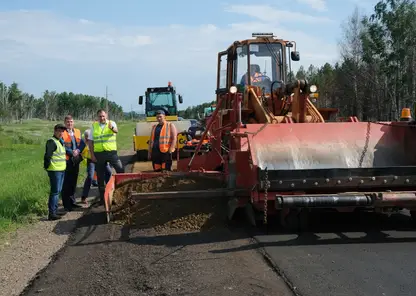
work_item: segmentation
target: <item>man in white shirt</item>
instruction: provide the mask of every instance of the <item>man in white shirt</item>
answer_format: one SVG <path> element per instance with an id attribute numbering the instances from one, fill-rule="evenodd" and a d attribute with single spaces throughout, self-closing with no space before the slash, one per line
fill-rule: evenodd
<path id="1" fill-rule="evenodd" d="M 91 128 L 91 137 L 88 141 L 88 143 L 91 155 L 91 160 L 96 163 L 97 178 L 101 201 L 104 202 L 105 183 L 104 185 L 106 167 L 107 161 L 115 169 L 117 173 L 124 173 L 124 168 L 121 161 L 118 156 L 117 149 L 116 137 L 118 130 L 116 123 L 113 121 L 107 120 L 107 113 L 101 109 L 97 113 L 98 120 L 94 122 Z"/>

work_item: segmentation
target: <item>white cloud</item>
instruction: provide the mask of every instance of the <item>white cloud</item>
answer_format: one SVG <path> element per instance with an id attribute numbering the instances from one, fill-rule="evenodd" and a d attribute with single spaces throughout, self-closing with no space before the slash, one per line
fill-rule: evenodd
<path id="1" fill-rule="evenodd" d="M 107 66 L 108 72 L 125 67 L 137 70 L 137 80 L 146 85 L 155 84 L 143 73 L 147 73 L 148 77 L 169 77 L 184 86 L 194 87 L 204 81 L 209 82 L 204 84 L 205 90 L 212 92 L 215 85 L 217 53 L 225 49 L 236 40 L 251 38 L 252 32 L 272 32 L 280 38 L 297 41 L 297 49 L 300 53 L 301 62 L 292 62 L 292 66 L 295 70 L 302 64 L 307 67 L 311 64 L 320 65 L 326 62 L 333 62 L 337 55 L 337 46 L 321 39 L 310 27 L 328 26 L 330 19 L 287 11 L 281 11 L 268 6 L 251 6 L 235 5 L 227 7 L 227 11 L 251 16 L 253 20 L 242 23 L 233 23 L 226 26 L 220 26 L 213 24 L 204 24 L 192 27 L 179 24 L 156 27 L 138 27 L 116 26 L 111 24 L 94 22 L 84 19 L 73 19 L 46 11 L 26 11 L 0 12 L 0 62 L 3 68 L 8 67 L 12 69 L 32 66 L 36 64 L 42 69 L 44 61 L 64 62 L 74 68 L 78 65 L 91 65 L 91 74 L 93 77 L 94 65 Z M 302 25 L 303 21 L 308 31 L 296 30 L 290 27 L 293 23 Z M 199 92 L 196 86 L 195 95 Z"/>
<path id="2" fill-rule="evenodd" d="M 249 15 L 259 20 L 252 22 L 231 24 L 226 27 L 218 27 L 213 24 L 202 25 L 198 27 L 190 27 L 182 25 L 171 25 L 167 27 L 116 27 L 109 24 L 97 23 L 86 20 L 77 20 L 68 18 L 45 11 L 26 11 L 0 12 L 0 39 L 1 45 L 0 50 L 3 58 L 6 50 L 10 55 L 13 40 L 18 51 L 9 58 L 21 60 L 22 58 L 30 61 L 35 56 L 39 58 L 63 60 L 75 62 L 136 62 L 155 63 L 168 67 L 173 64 L 186 62 L 190 65 L 211 68 L 216 58 L 216 53 L 224 49 L 235 40 L 250 38 L 253 31 L 271 31 L 280 37 L 297 41 L 301 52 L 306 56 L 320 55 L 322 50 L 321 44 L 312 31 L 307 33 L 283 28 L 277 21 L 291 22 L 329 22 L 329 19 L 276 10 L 268 6 L 249 6 L 237 5 L 226 8 L 230 12 Z M 201 63 L 194 61 L 201 58 Z"/>
<path id="3" fill-rule="evenodd" d="M 296 1 L 302 4 L 305 4 L 318 11 L 327 11 L 326 2 L 325 0 L 298 0 Z"/>

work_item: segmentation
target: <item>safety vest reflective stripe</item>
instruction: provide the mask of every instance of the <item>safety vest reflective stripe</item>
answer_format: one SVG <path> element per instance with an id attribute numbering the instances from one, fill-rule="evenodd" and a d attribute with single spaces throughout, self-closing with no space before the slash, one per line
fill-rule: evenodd
<path id="1" fill-rule="evenodd" d="M 171 124 L 170 122 L 166 122 L 162 127 L 159 138 L 159 148 L 162 153 L 164 153 L 168 152 L 170 146 L 171 140 Z M 151 147 L 153 147 L 156 125 L 152 127 L 151 142 Z"/>
<path id="2" fill-rule="evenodd" d="M 102 129 L 99 122 L 94 122 L 93 126 L 92 127 L 92 131 L 94 146 L 94 152 L 113 151 L 117 151 L 116 135 L 108 126 L 108 121 Z"/>
<path id="3" fill-rule="evenodd" d="M 55 138 L 51 138 L 55 143 L 57 147 L 57 148 L 53 153 L 51 158 L 49 167 L 46 169 L 49 171 L 65 171 L 66 167 L 66 154 L 64 146 L 56 139 Z"/>

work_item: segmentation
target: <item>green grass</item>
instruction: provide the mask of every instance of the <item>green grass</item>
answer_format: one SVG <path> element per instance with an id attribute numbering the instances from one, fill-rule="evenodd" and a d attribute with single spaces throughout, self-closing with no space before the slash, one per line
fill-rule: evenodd
<path id="1" fill-rule="evenodd" d="M 1 177 L 0 182 L 0 235 L 15 230 L 16 228 L 35 220 L 40 216 L 47 214 L 47 206 L 49 190 L 49 182 L 46 171 L 43 168 L 43 157 L 46 140 L 52 135 L 55 122 L 36 120 L 31 120 L 20 124 L 0 125 L 0 173 Z M 118 150 L 132 149 L 132 137 L 134 130 L 135 122 L 118 122 L 119 131 L 118 138 Z M 75 121 L 76 127 L 80 129 L 82 133 L 90 126 L 90 122 L 81 122 Z M 86 174 L 86 169 L 83 164 L 80 168 L 80 174 L 78 180 L 78 184 L 83 184 Z"/>

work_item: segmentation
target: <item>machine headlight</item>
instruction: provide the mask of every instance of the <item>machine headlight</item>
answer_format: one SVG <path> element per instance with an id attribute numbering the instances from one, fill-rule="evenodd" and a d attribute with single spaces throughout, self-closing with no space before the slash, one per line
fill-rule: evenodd
<path id="1" fill-rule="evenodd" d="M 231 86 L 229 90 L 230 93 L 233 94 L 237 93 L 237 87 L 235 86 Z"/>
<path id="2" fill-rule="evenodd" d="M 311 85 L 310 87 L 310 91 L 311 93 L 315 93 L 317 90 L 317 86 L 315 85 Z"/>

